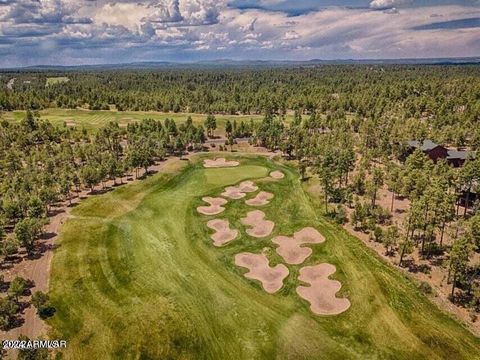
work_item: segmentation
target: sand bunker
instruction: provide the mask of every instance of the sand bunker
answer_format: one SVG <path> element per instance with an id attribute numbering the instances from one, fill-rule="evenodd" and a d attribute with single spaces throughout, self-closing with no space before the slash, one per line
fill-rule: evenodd
<path id="1" fill-rule="evenodd" d="M 258 190 L 258 187 L 251 181 L 244 181 L 239 184 L 240 185 L 226 187 L 224 192 L 220 195 L 233 199 L 238 199 L 242 198 L 246 196 L 246 193 L 254 192 Z"/>
<path id="2" fill-rule="evenodd" d="M 238 161 L 228 161 L 227 162 L 225 158 L 218 158 L 214 160 L 208 159 L 204 159 L 204 167 L 207 168 L 230 167 L 240 166 Z"/>
<path id="3" fill-rule="evenodd" d="M 306 258 L 310 256 L 312 252 L 311 248 L 301 246 L 305 244 L 316 244 L 324 242 L 325 238 L 315 229 L 311 227 L 307 227 L 295 233 L 293 237 L 282 236 L 278 236 L 272 239 L 272 242 L 280 246 L 275 251 L 289 264 L 300 264 L 304 262 Z"/>
<path id="4" fill-rule="evenodd" d="M 265 213 L 259 210 L 255 210 L 247 213 L 247 217 L 241 219 L 242 224 L 252 227 L 246 230 L 247 234 L 253 237 L 261 238 L 270 235 L 272 231 L 274 226 L 274 222 L 269 220 L 265 220 Z"/>
<path id="5" fill-rule="evenodd" d="M 275 179 L 281 179 L 285 177 L 284 173 L 281 173 L 283 172 L 276 170 L 278 171 L 273 171 L 270 173 L 270 177 L 274 178 Z"/>
<path id="6" fill-rule="evenodd" d="M 197 211 L 202 214 L 207 215 L 215 215 L 220 213 L 224 211 L 226 209 L 221 205 L 225 205 L 228 201 L 222 198 L 203 197 L 202 200 L 210 204 L 210 206 L 203 206 L 197 207 Z"/>
<path id="7" fill-rule="evenodd" d="M 231 241 L 235 239 L 239 234 L 238 230 L 234 229 L 230 229 L 230 226 L 228 220 L 213 219 L 207 222 L 207 227 L 216 231 L 211 237 L 213 240 L 215 246 L 222 246 Z"/>
<path id="8" fill-rule="evenodd" d="M 261 282 L 265 291 L 271 294 L 276 292 L 282 288 L 284 279 L 288 276 L 289 272 L 288 268 L 284 264 L 279 264 L 273 267 L 269 267 L 269 262 L 267 258 L 264 254 L 240 253 L 235 256 L 235 265 L 249 269 L 249 271 L 243 275 L 247 278 L 257 280 Z"/>
<path id="9" fill-rule="evenodd" d="M 310 308 L 313 313 L 320 315 L 337 315 L 347 310 L 351 305 L 349 300 L 345 298 L 338 298 L 334 295 L 341 289 L 341 284 L 339 281 L 327 279 L 336 271 L 335 266 L 327 263 L 305 267 L 300 270 L 299 280 L 310 284 L 310 287 L 302 286 L 298 286 L 296 290 L 299 296 L 310 302 Z"/>
<path id="10" fill-rule="evenodd" d="M 256 197 L 245 201 L 246 204 L 252 206 L 260 206 L 268 204 L 270 201 L 274 196 L 272 193 L 261 191 L 256 196 Z"/>

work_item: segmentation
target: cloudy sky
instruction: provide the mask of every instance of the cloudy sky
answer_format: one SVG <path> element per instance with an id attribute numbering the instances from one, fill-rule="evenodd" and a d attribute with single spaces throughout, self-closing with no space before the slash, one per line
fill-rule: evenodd
<path id="1" fill-rule="evenodd" d="M 0 66 L 5 67 L 41 64 L 62 64 L 66 65 L 131 62 L 136 61 L 190 61 L 220 59 L 286 59 L 290 60 L 323 59 L 352 59 L 458 57 L 480 56 L 480 0 L 239 0 L 124 0 L 118 1 L 96 0 L 0 0 Z"/>

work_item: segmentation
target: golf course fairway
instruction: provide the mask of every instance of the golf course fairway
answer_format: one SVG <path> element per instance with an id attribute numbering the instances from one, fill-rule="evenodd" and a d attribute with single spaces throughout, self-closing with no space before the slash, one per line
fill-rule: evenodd
<path id="1" fill-rule="evenodd" d="M 86 200 L 71 211 L 71 216 L 63 226 L 52 264 L 50 295 L 57 310 L 49 322 L 52 337 L 67 340 L 69 346 L 63 352 L 63 359 L 407 359 L 479 359 L 480 340 L 430 302 L 411 281 L 381 260 L 358 240 L 322 217 L 321 206 L 306 193 L 296 170 L 261 157 L 228 157 L 240 162 L 240 167 L 204 169 L 202 156 L 186 161 L 176 161 L 147 179 Z M 311 312 L 309 303 L 297 295 L 300 268 L 328 262 L 337 268 L 331 279 L 340 281 L 343 287 L 335 296 L 348 299 L 352 305 L 344 313 L 332 316 L 319 316 Z M 257 208 L 275 223 L 272 234 L 262 239 L 248 236 L 240 219 L 256 208 L 244 204 L 257 193 L 248 193 L 244 199 L 228 199 L 224 213 L 212 216 L 199 214 L 196 208 L 205 204 L 201 197 L 217 197 L 228 187 L 246 180 L 253 180 L 260 190 L 274 194 L 268 204 Z M 266 253 L 271 265 L 285 264 L 289 271 L 281 289 L 272 295 L 264 291 L 260 282 L 245 278 L 246 269 L 235 265 L 234 256 L 241 252 Z M 271 239 L 280 235 L 290 236 L 304 227 L 314 227 L 326 238 L 323 243 L 309 245 L 314 252 L 300 265 L 286 265 Z M 222 247 L 214 247 L 207 221 L 216 218 L 228 220 L 231 228 L 239 230 L 239 236 Z M 278 169 L 286 175 L 283 179 L 272 179 L 268 174 Z"/>

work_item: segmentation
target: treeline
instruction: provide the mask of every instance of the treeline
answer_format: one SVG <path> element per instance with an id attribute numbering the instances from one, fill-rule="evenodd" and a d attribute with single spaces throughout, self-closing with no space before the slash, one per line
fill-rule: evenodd
<path id="1" fill-rule="evenodd" d="M 287 124 L 281 116 L 270 114 L 255 128 L 254 141 L 273 150 L 282 150 L 287 158 L 298 160 L 302 178 L 312 175 L 317 178 L 322 188 L 325 213 L 341 224 L 348 222 L 357 230 L 370 234 L 370 239 L 383 243 L 388 256 L 397 255 L 399 266 L 416 267 L 415 259 L 434 261 L 439 259 L 448 270 L 447 280 L 451 285 L 451 300 L 472 308 L 473 319 L 480 310 L 480 263 L 473 261 L 480 254 L 480 197 L 472 204 L 472 196 L 480 191 L 480 156 L 470 156 L 461 168 L 453 168 L 443 160 L 434 163 L 420 150 L 410 151 L 406 146 L 406 139 L 423 139 L 434 131 L 427 126 L 423 130 L 413 126 L 402 126 L 394 120 L 376 120 L 345 115 L 341 110 L 327 115 L 315 113 L 303 118 L 296 111 L 293 122 Z M 408 199 L 410 204 L 402 221 L 392 216 L 397 199 Z M 379 205 L 379 191 L 385 187 L 392 192 L 387 204 Z M 471 145 L 472 137 L 465 140 Z M 462 208 L 461 203 L 471 206 Z"/>
<path id="2" fill-rule="evenodd" d="M 120 181 L 131 171 L 138 173 L 139 168 L 147 169 L 155 162 L 170 154 L 180 154 L 187 150 L 200 150 L 206 138 L 203 126 L 194 126 L 191 118 L 179 126 L 172 120 L 166 119 L 164 123 L 149 119 L 120 128 L 117 123 L 108 123 L 93 136 L 83 130 L 67 127 L 55 127 L 47 121 L 36 118 L 32 112 L 28 111 L 24 120 L 19 123 L 13 123 L 3 120 L 0 125 L 0 226 L 1 254 L 6 257 L 16 253 L 18 246 L 24 246 L 29 253 L 35 250 L 35 239 L 40 236 L 50 206 L 60 200 L 70 200 L 74 189 L 79 190 L 81 186 L 91 189 L 107 180 Z"/>
<path id="3" fill-rule="evenodd" d="M 163 70 L 86 71 L 54 73 L 49 71 L 25 72 L 2 72 L 0 79 L 0 110 L 39 109 L 52 107 L 67 108 L 83 107 L 93 109 L 108 109 L 112 106 L 119 110 L 131 110 L 177 112 L 247 114 L 270 113 L 283 114 L 290 109 L 300 109 L 305 115 L 317 111 L 324 113 L 340 111 L 357 114 L 361 118 L 375 119 L 396 117 L 403 120 L 414 118 L 428 122 L 438 142 L 446 141 L 461 145 L 473 130 L 480 139 L 478 124 L 480 83 L 480 66 L 402 66 L 398 65 L 356 66 L 346 65 L 271 69 Z M 46 86 L 47 77 L 66 76 L 70 81 Z M 15 80 L 11 90 L 6 85 L 13 77 Z M 419 133 L 424 130 L 424 126 L 418 128 Z"/>

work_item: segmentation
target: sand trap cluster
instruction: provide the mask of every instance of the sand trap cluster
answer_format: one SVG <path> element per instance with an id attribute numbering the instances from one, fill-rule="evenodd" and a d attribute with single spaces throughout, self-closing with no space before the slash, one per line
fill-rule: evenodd
<path id="1" fill-rule="evenodd" d="M 303 263 L 307 257 L 309 257 L 312 253 L 312 249 L 308 247 L 301 247 L 305 244 L 316 244 L 324 242 L 325 238 L 315 229 L 311 227 L 307 227 L 295 233 L 293 237 L 282 236 L 278 236 L 272 239 L 272 242 L 278 245 L 276 252 L 284 259 L 286 263 L 295 265 Z"/>
<path id="2" fill-rule="evenodd" d="M 351 305 L 349 300 L 345 298 L 338 298 L 334 295 L 341 289 L 341 284 L 339 281 L 327 279 L 336 271 L 335 266 L 327 263 L 305 267 L 300 270 L 299 280 L 310 284 L 310 287 L 302 286 L 298 286 L 296 290 L 299 296 L 310 302 L 310 308 L 313 313 L 320 315 L 337 315 L 347 310 Z"/>
<path id="3" fill-rule="evenodd" d="M 274 178 L 275 179 L 281 179 L 285 177 L 284 173 L 280 171 L 276 170 L 277 171 L 273 171 L 270 173 L 270 177 Z"/>
<path id="4" fill-rule="evenodd" d="M 246 193 L 254 192 L 258 190 L 258 187 L 251 181 L 244 181 L 239 184 L 240 185 L 226 187 L 224 192 L 220 195 L 233 199 L 238 199 L 242 198 L 246 196 Z"/>
<path id="5" fill-rule="evenodd" d="M 220 213 L 224 211 L 226 209 L 221 205 L 225 205 L 228 201 L 222 198 L 203 197 L 202 200 L 210 204 L 210 206 L 203 206 L 197 207 L 197 211 L 202 214 L 207 215 L 215 215 Z"/>
<path id="6" fill-rule="evenodd" d="M 215 220 L 211 220 L 207 223 L 207 227 L 216 231 L 211 237 L 214 242 L 214 246 L 222 246 L 231 241 L 235 239 L 239 234 L 238 230 L 230 228 L 229 221 L 227 220 L 213 219 Z"/>
<path id="7" fill-rule="evenodd" d="M 207 168 L 230 167 L 234 167 L 239 166 L 239 162 L 237 161 L 228 161 L 227 162 L 225 158 L 218 158 L 214 160 L 208 159 L 204 159 L 204 167 Z"/>
<path id="8" fill-rule="evenodd" d="M 247 213 L 246 217 L 241 219 L 242 224 L 252 227 L 246 230 L 247 234 L 253 237 L 261 238 L 270 235 L 273 230 L 274 226 L 274 222 L 269 220 L 265 220 L 265 213 L 259 210 L 255 210 Z"/>
<path id="9" fill-rule="evenodd" d="M 245 201 L 246 204 L 252 206 L 260 206 L 268 204 L 270 201 L 274 196 L 273 194 L 268 192 L 262 191 L 261 191 L 253 198 Z"/>
<path id="10" fill-rule="evenodd" d="M 270 268 L 268 258 L 263 254 L 244 253 L 240 253 L 235 256 L 235 265 L 249 269 L 249 271 L 243 275 L 247 278 L 257 280 L 261 282 L 265 291 L 271 294 L 276 292 L 282 288 L 284 279 L 288 276 L 289 272 L 288 268 L 282 263 Z"/>

